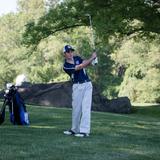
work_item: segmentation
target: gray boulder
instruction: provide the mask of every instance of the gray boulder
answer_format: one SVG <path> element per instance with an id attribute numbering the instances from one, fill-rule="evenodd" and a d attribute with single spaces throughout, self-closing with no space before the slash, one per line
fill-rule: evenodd
<path id="1" fill-rule="evenodd" d="M 67 81 L 67 82 L 54 83 L 46 84 L 25 84 L 19 87 L 18 86 L 18 90 L 25 101 L 26 104 L 40 105 L 47 106 L 66 107 L 71 108 L 72 98 L 72 86 L 71 82 Z M 100 111 L 118 113 L 130 113 L 131 111 L 131 105 L 130 100 L 126 97 L 118 97 L 120 98 L 110 100 L 101 95 L 101 93 L 99 89 L 94 85 L 93 86 L 93 97 L 92 110 L 96 111 Z M 3 92 L 3 90 L 0 95 L 2 99 Z"/>

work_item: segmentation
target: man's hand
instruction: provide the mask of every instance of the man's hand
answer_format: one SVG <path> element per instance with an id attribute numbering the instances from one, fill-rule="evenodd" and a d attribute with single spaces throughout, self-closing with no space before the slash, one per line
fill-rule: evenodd
<path id="1" fill-rule="evenodd" d="M 88 59 L 83 61 L 84 62 L 79 65 L 76 65 L 75 68 L 75 70 L 79 70 L 86 67 L 91 64 L 92 61 L 97 57 L 96 52 L 93 52 L 91 58 Z"/>

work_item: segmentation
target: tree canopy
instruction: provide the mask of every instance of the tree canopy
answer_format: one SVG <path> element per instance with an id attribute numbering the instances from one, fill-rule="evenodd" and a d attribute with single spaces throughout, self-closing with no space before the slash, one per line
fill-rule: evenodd
<path id="1" fill-rule="evenodd" d="M 91 0 L 49 0 L 45 4 L 43 0 L 18 0 L 18 12 L 5 15 L 0 18 L 0 24 L 1 28 L 0 33 L 0 66 L 0 87 L 3 88 L 3 85 L 8 82 L 13 82 L 18 74 L 26 74 L 28 79 L 32 83 L 46 83 L 64 81 L 70 78 L 62 71 L 63 59 L 62 49 L 65 44 L 72 44 L 76 49 L 76 53 L 84 57 L 89 57 L 92 50 L 92 31 L 94 32 L 99 64 L 93 69 L 87 69 L 93 81 L 101 90 L 104 95 L 108 98 L 113 98 L 119 96 L 128 96 L 133 102 L 160 102 L 160 63 L 159 59 L 160 55 L 160 32 L 160 0 L 107 0 L 103 1 Z M 91 17 L 93 28 L 91 31 L 89 16 Z"/>
<path id="2" fill-rule="evenodd" d="M 123 36 L 138 35 L 142 36 L 151 35 L 151 33 L 160 33 L 160 1 L 156 0 L 155 1 L 151 0 L 135 0 L 131 1 L 125 0 L 108 0 L 104 1 L 90 0 L 66 0 L 61 3 L 57 4 L 56 7 L 51 6 L 44 16 L 43 16 L 37 21 L 32 21 L 26 25 L 26 30 L 24 34 L 24 44 L 28 45 L 35 44 L 39 44 L 40 40 L 45 38 L 59 31 L 65 30 L 81 26 L 89 26 L 89 22 L 86 14 L 90 14 L 92 16 L 94 29 L 96 30 L 97 35 L 99 35 L 99 38 L 108 39 L 110 36 L 117 35 Z"/>

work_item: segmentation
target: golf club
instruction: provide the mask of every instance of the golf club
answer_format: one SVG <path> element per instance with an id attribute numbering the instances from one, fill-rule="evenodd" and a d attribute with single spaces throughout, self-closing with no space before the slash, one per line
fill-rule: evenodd
<path id="1" fill-rule="evenodd" d="M 95 37 L 93 29 L 92 20 L 91 15 L 87 13 L 87 14 L 84 15 L 87 16 L 89 18 L 90 28 L 92 37 L 91 41 L 92 39 L 92 46 L 94 53 L 96 51 L 95 42 Z M 92 61 L 92 65 L 96 65 L 98 62 L 98 58 L 97 57 Z"/>

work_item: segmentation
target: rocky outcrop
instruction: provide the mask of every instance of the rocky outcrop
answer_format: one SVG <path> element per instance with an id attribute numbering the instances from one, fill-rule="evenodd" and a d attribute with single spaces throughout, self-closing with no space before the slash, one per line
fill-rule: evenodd
<path id="1" fill-rule="evenodd" d="M 67 81 L 67 82 L 54 83 L 46 84 L 33 84 L 25 83 L 21 86 L 17 88 L 23 98 L 26 104 L 40 105 L 47 106 L 66 107 L 71 108 L 72 94 L 72 85 L 71 83 Z M 97 111 L 101 111 L 119 113 L 130 113 L 131 111 L 131 105 L 130 100 L 126 97 L 120 97 L 116 99 L 109 100 L 103 96 L 101 94 L 99 90 L 95 85 L 93 88 L 93 97 L 92 110 Z M 1 99 L 3 96 L 3 90 L 1 93 Z"/>

